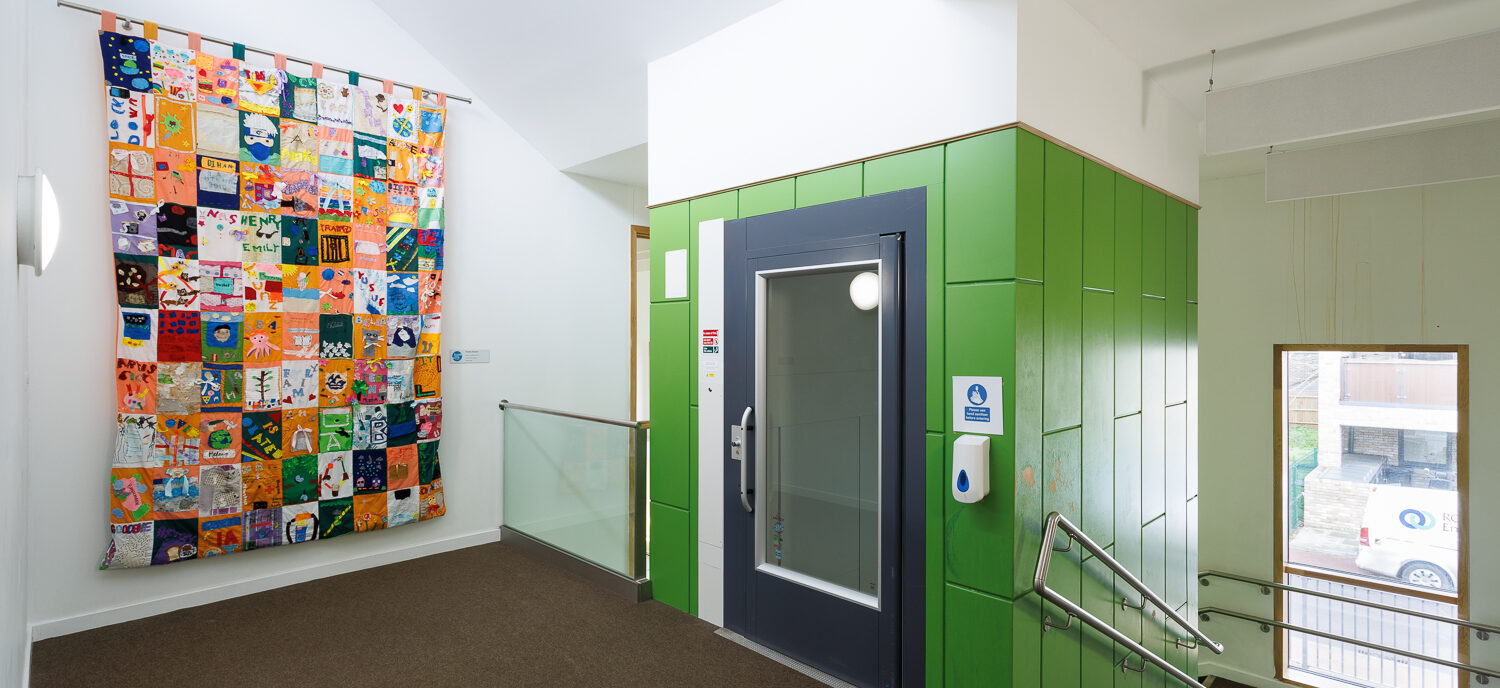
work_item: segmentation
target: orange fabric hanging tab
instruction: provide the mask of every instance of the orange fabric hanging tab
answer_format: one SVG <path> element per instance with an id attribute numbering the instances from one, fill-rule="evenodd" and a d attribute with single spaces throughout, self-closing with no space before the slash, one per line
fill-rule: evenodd
<path id="1" fill-rule="evenodd" d="M 196 52 L 201 50 L 201 34 L 196 32 L 188 32 L 188 44 L 190 49 Z"/>
<path id="2" fill-rule="evenodd" d="M 311 64 L 311 78 L 322 78 L 323 74 L 323 64 L 319 62 L 315 62 Z"/>
<path id="3" fill-rule="evenodd" d="M 383 82 L 383 92 L 387 94 L 393 94 L 393 79 L 384 79 Z"/>
<path id="4" fill-rule="evenodd" d="M 422 89 L 417 86 L 412 86 L 412 99 L 420 103 L 422 97 Z"/>
<path id="5" fill-rule="evenodd" d="M 276 53 L 273 57 L 274 64 L 277 69 L 282 70 L 286 69 L 287 58 L 284 54 Z"/>
<path id="6" fill-rule="evenodd" d="M 143 24 L 143 37 L 149 40 L 157 40 L 159 28 L 157 22 L 145 21 Z"/>
<path id="7" fill-rule="evenodd" d="M 108 32 L 116 32 L 118 27 L 118 22 L 116 13 L 111 11 L 100 11 L 101 21 L 101 30 Z"/>

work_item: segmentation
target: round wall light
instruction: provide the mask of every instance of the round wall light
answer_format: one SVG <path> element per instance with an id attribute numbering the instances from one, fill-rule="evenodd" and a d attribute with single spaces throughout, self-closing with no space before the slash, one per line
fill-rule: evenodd
<path id="1" fill-rule="evenodd" d="M 880 279 L 877 273 L 867 271 L 858 274 L 850 281 L 849 292 L 851 300 L 856 307 L 864 311 L 872 310 L 879 305 L 880 295 Z"/>
<path id="2" fill-rule="evenodd" d="M 16 206 L 17 210 L 17 257 L 18 263 L 32 266 L 36 275 L 40 277 L 54 256 L 58 243 L 60 231 L 60 213 L 54 190 L 45 174 L 39 168 L 34 175 L 19 176 L 17 182 Z"/>

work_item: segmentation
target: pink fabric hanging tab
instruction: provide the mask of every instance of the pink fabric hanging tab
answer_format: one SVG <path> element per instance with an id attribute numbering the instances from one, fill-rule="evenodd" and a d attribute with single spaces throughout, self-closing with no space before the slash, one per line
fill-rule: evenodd
<path id="1" fill-rule="evenodd" d="M 273 57 L 275 67 L 280 70 L 286 70 L 287 58 L 284 54 L 276 53 Z"/>
<path id="2" fill-rule="evenodd" d="M 246 47 L 242 44 L 238 43 L 234 43 L 232 46 L 232 58 L 238 60 L 244 60 L 245 58 Z"/>
<path id="3" fill-rule="evenodd" d="M 201 34 L 196 32 L 188 32 L 188 45 L 190 49 L 196 52 L 201 50 Z"/>
<path id="4" fill-rule="evenodd" d="M 110 11 L 100 11 L 101 21 L 101 30 L 108 32 L 116 32 L 118 27 L 117 13 Z"/>
<path id="5" fill-rule="evenodd" d="M 437 105 L 440 107 L 446 107 L 446 102 L 447 98 L 446 94 L 442 92 L 438 92 L 436 97 Z"/>
<path id="6" fill-rule="evenodd" d="M 393 79 L 385 79 L 382 84 L 383 92 L 387 94 L 393 94 Z"/>
<path id="7" fill-rule="evenodd" d="M 157 40 L 159 28 L 157 22 L 145 21 L 143 24 L 143 37 L 152 41 Z"/>
<path id="8" fill-rule="evenodd" d="M 323 68 L 323 64 L 319 62 L 315 62 L 311 64 L 311 78 L 322 78 L 324 69 Z"/>

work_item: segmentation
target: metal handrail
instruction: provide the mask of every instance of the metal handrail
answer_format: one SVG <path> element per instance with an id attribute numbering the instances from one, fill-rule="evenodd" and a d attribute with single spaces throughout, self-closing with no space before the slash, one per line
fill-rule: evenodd
<path id="1" fill-rule="evenodd" d="M 547 414 L 631 428 L 649 428 L 649 421 L 643 421 L 621 420 L 547 408 L 514 403 L 503 400 L 498 405 L 501 410 L 514 409 Z"/>
<path id="2" fill-rule="evenodd" d="M 1045 585 L 1052 551 L 1065 552 L 1071 550 L 1072 542 L 1077 542 L 1138 591 L 1144 597 L 1139 608 L 1148 600 L 1196 639 L 1194 645 L 1183 645 L 1179 639 L 1175 642 L 1180 646 L 1192 648 L 1201 643 L 1217 654 L 1223 654 L 1223 645 L 1213 641 L 1200 630 L 1170 608 L 1166 602 L 1058 512 L 1053 512 L 1048 516 L 1033 582 L 1033 589 L 1040 597 L 1063 609 L 1069 616 L 1068 624 L 1061 626 L 1054 625 L 1048 616 L 1043 618 L 1043 631 L 1053 628 L 1065 629 L 1072 625 L 1072 618 L 1077 618 L 1189 686 L 1205 688 L 1203 684 L 1111 626 Z M 1059 528 L 1070 538 L 1070 544 L 1058 550 L 1053 544 Z M 1121 670 L 1140 671 L 1122 661 Z M 1129 600 L 1122 598 L 1121 604 L 1129 607 Z"/>
<path id="3" fill-rule="evenodd" d="M 1380 652 L 1398 655 L 1441 665 L 1460 671 L 1474 674 L 1477 682 L 1481 684 L 1488 684 L 1490 677 L 1500 678 L 1500 670 L 1492 670 L 1381 645 L 1376 643 L 1351 638 L 1288 623 L 1215 607 L 1205 607 L 1200 610 L 1200 620 L 1209 621 L 1212 614 L 1219 614 L 1260 624 L 1262 632 L 1269 632 L 1271 627 L 1297 632 L 1355 645 Z"/>
<path id="4" fill-rule="evenodd" d="M 1461 626 L 1475 630 L 1477 639 L 1488 640 L 1491 633 L 1500 633 L 1500 627 L 1474 622 L 1468 620 L 1444 617 L 1428 613 L 1344 596 L 1326 592 L 1311 590 L 1298 587 L 1215 570 L 1199 571 L 1200 584 L 1205 587 L 1209 586 L 1208 578 L 1220 578 L 1260 586 L 1263 595 L 1269 595 L 1271 588 L 1348 603 L 1389 612 L 1412 616 L 1428 620 Z"/>

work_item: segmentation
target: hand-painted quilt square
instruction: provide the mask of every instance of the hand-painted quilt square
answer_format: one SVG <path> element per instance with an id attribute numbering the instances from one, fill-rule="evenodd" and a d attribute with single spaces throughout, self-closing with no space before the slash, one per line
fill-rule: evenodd
<path id="1" fill-rule="evenodd" d="M 158 251 L 157 244 L 158 237 L 156 209 L 151 204 L 131 203 L 121 200 L 111 199 L 109 205 L 111 214 L 110 223 L 113 241 L 113 251 L 117 254 L 126 254 L 148 256 L 156 256 Z"/>
<path id="2" fill-rule="evenodd" d="M 417 99 L 285 72 L 133 35 L 99 32 L 105 85 L 101 91 L 111 267 L 115 273 L 116 335 L 113 365 L 116 445 L 109 462 L 109 532 L 102 568 L 157 565 L 415 524 L 446 512 L 437 452 L 441 428 L 441 298 L 444 215 L 444 98 L 423 91 Z"/>
<path id="3" fill-rule="evenodd" d="M 190 102 L 196 100 L 197 85 L 196 72 L 196 52 L 192 49 L 168 46 L 159 42 L 151 42 L 152 90 L 156 95 L 182 102 Z"/>
<path id="4" fill-rule="evenodd" d="M 281 98 L 285 77 L 285 73 L 278 69 L 242 64 L 239 79 L 239 107 L 242 111 L 278 117 L 281 113 Z"/>
<path id="5" fill-rule="evenodd" d="M 194 153 L 196 149 L 196 116 L 197 108 L 196 103 L 157 97 L 157 147 L 187 153 Z"/>
<path id="6" fill-rule="evenodd" d="M 107 96 L 107 133 L 108 141 L 152 148 L 156 146 L 156 106 L 155 97 L 148 93 L 141 93 L 117 87 L 110 87 Z"/>
<path id="7" fill-rule="evenodd" d="M 240 61 L 230 58 L 221 58 L 199 52 L 196 58 L 197 84 L 198 102 L 221 107 L 235 108 L 238 103 Z"/>
<path id="8" fill-rule="evenodd" d="M 157 148 L 154 152 L 154 175 L 158 201 L 189 205 L 197 203 L 197 187 L 196 183 L 197 161 L 195 154 L 166 148 Z"/>
<path id="9" fill-rule="evenodd" d="M 151 42 L 144 38 L 131 36 L 110 32 L 100 32 L 99 39 L 103 60 L 105 82 L 110 86 L 145 93 L 151 92 L 152 84 Z"/>
<path id="10" fill-rule="evenodd" d="M 320 147 L 319 142 L 319 126 L 283 116 L 280 121 L 281 166 L 285 170 L 297 170 L 309 172 L 319 172 Z"/>
<path id="11" fill-rule="evenodd" d="M 310 77 L 303 77 L 284 73 L 285 80 L 280 99 L 280 115 L 283 119 L 290 118 L 313 124 L 317 124 L 318 81 Z"/>

